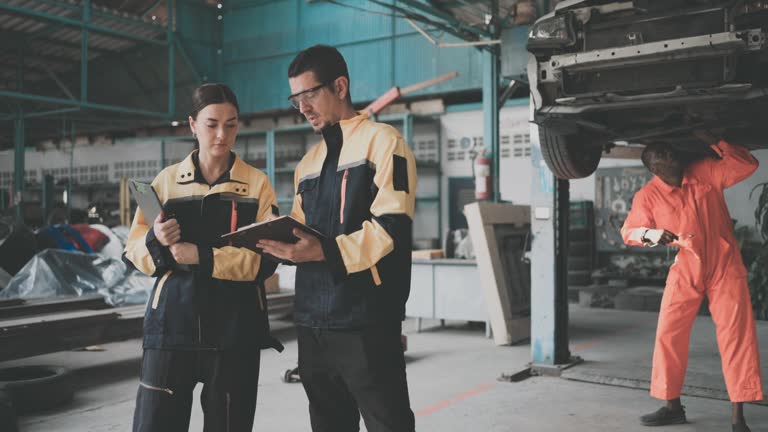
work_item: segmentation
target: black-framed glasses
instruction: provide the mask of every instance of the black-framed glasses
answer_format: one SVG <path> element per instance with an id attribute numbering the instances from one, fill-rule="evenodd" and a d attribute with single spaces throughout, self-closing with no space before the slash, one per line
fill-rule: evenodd
<path id="1" fill-rule="evenodd" d="M 333 83 L 335 80 L 328 81 L 290 96 L 288 98 L 292 106 L 296 109 L 300 109 L 300 104 L 303 102 L 309 104 L 315 99 L 317 95 L 319 90 L 328 85 Z"/>

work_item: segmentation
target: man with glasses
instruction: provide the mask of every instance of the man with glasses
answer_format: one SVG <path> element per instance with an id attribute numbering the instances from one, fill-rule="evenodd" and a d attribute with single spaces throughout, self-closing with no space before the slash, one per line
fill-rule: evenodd
<path id="1" fill-rule="evenodd" d="M 358 432 L 361 413 L 369 432 L 414 432 L 414 416 L 410 406 L 400 333 L 410 286 L 412 230 L 415 201 L 416 175 L 415 160 L 409 147 L 395 128 L 369 120 L 367 114 L 355 112 L 351 102 L 347 65 L 335 47 L 317 45 L 300 52 L 289 66 L 290 101 L 324 139 L 308 151 L 295 170 L 295 194 L 292 216 L 323 233 L 325 237 L 321 239 L 295 231 L 300 240 L 296 245 L 262 240 L 260 244 L 266 253 L 297 263 L 295 309 L 299 350 L 299 373 L 308 398 L 313 432 Z"/>

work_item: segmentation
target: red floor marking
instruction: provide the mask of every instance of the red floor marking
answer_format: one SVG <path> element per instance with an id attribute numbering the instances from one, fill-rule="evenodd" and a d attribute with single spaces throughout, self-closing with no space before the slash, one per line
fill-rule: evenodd
<path id="1" fill-rule="evenodd" d="M 496 383 L 486 383 L 448 399 L 439 402 L 431 406 L 416 412 L 415 415 L 418 417 L 426 416 L 432 414 L 461 401 L 482 393 L 496 386 Z"/>
<path id="2" fill-rule="evenodd" d="M 467 391 L 459 394 L 449 399 L 438 402 L 431 406 L 415 412 L 415 417 L 422 417 L 427 416 L 444 409 L 456 403 L 485 392 L 496 386 L 497 383 L 485 383 Z M 606 341 L 606 338 L 588 341 L 575 346 L 570 351 L 575 353 Z M 635 330 L 647 324 L 643 323 L 623 329 L 610 335 L 613 336 Z"/>

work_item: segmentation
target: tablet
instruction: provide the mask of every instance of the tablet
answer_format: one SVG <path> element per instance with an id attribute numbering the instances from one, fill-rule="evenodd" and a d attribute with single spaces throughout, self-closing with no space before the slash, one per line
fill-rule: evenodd
<path id="1" fill-rule="evenodd" d="M 132 194 L 143 214 L 147 226 L 152 227 L 159 214 L 162 212 L 162 205 L 154 189 L 151 184 L 139 182 L 131 179 L 129 182 L 129 186 Z"/>

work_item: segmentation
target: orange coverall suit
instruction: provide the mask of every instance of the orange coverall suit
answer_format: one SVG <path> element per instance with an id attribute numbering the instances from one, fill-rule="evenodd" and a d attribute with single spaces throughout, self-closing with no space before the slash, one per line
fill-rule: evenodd
<path id="1" fill-rule="evenodd" d="M 670 269 L 662 299 L 656 336 L 650 392 L 652 397 L 669 401 L 680 396 L 688 361 L 690 331 L 704 295 L 708 297 L 710 310 L 715 325 L 725 381 L 731 402 L 757 401 L 763 398 L 758 346 L 744 264 L 733 232 L 732 223 L 722 191 L 747 178 L 757 169 L 758 163 L 747 149 L 721 141 L 712 147 L 723 159 L 707 159 L 694 163 L 686 169 L 681 187 L 672 187 L 656 176 L 635 195 L 631 210 L 621 231 L 625 243 L 629 245 L 643 245 L 641 238 L 647 229 L 665 229 L 680 237 L 673 245 L 681 247 Z"/>

